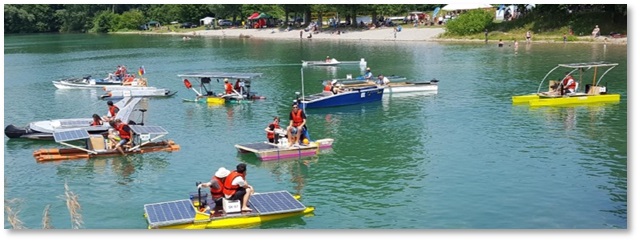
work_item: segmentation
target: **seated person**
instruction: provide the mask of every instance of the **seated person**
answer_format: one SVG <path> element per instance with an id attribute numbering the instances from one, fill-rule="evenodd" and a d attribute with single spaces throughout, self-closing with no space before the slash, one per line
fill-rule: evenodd
<path id="1" fill-rule="evenodd" d="M 577 84 L 573 78 L 570 74 L 571 73 L 566 73 L 566 75 L 564 79 L 562 80 L 561 85 L 562 86 L 561 93 L 562 95 L 570 93 L 575 93 L 576 88 Z"/>
<path id="2" fill-rule="evenodd" d="M 371 80 L 373 77 L 373 75 L 370 68 L 368 66 L 364 75 L 364 78 L 367 80 Z"/>
<path id="3" fill-rule="evenodd" d="M 93 119 L 93 120 L 90 125 L 93 126 L 102 126 L 103 124 L 102 118 L 98 114 L 94 114 L 92 115 Z"/>
<path id="4" fill-rule="evenodd" d="M 386 85 L 390 83 L 390 80 L 386 77 L 381 74 L 377 76 L 379 77 L 378 78 L 376 82 L 377 85 Z"/>
<path id="5" fill-rule="evenodd" d="M 327 56 L 325 60 L 326 63 L 331 63 L 331 59 L 330 56 Z"/>
<path id="6" fill-rule="evenodd" d="M 208 187 L 210 188 L 210 192 L 213 200 L 215 204 L 214 206 L 222 206 L 222 198 L 224 195 L 223 190 L 223 186 L 226 178 L 230 173 L 230 171 L 223 167 L 220 167 L 215 173 L 209 182 L 199 184 L 196 188 Z"/>
<path id="7" fill-rule="evenodd" d="M 110 128 L 108 131 L 108 137 L 107 135 L 109 142 L 109 149 L 115 149 L 116 144 L 118 144 L 119 143 L 121 139 L 118 133 L 114 128 Z"/>
<path id="8" fill-rule="evenodd" d="M 280 130 L 279 121 L 280 121 L 279 117 L 275 116 L 273 122 L 268 125 L 265 129 L 265 130 L 267 134 L 267 138 L 269 143 L 278 144 L 278 140 L 279 136 L 276 132 L 279 128 Z"/>

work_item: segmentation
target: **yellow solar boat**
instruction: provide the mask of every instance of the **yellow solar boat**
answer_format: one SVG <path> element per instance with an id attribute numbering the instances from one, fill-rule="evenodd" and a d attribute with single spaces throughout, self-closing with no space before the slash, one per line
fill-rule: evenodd
<path id="1" fill-rule="evenodd" d="M 532 107 L 551 106 L 568 106 L 599 103 L 618 103 L 620 100 L 620 94 L 608 93 L 607 86 L 601 86 L 602 79 L 609 71 L 618 65 L 618 63 L 600 62 L 591 62 L 587 63 L 582 63 L 560 64 L 547 73 L 539 85 L 538 91 L 534 93 L 516 96 L 511 97 L 513 105 L 528 105 Z M 571 69 L 563 78 L 568 76 L 575 72 L 579 73 L 577 80 L 576 91 L 573 93 L 563 93 L 561 82 L 554 80 L 548 80 L 549 74 L 560 68 L 566 68 Z M 583 78 L 588 70 L 593 70 L 593 79 L 591 83 L 584 86 L 584 91 L 579 90 L 580 84 L 583 83 Z M 541 92 L 542 86 L 547 79 L 549 88 L 546 92 Z M 606 69 L 598 79 L 598 68 L 606 68 Z"/>
<path id="2" fill-rule="evenodd" d="M 215 207 L 213 200 L 209 197 L 208 191 L 189 194 L 191 198 L 185 199 L 144 205 L 144 215 L 147 221 L 149 229 L 205 229 L 228 228 L 240 228 L 249 227 L 267 221 L 280 219 L 289 217 L 311 215 L 316 208 L 304 205 L 299 201 L 300 195 L 293 195 L 287 191 L 281 191 L 262 193 L 256 193 L 251 196 L 247 205 L 253 210 L 250 212 L 232 212 L 227 209 L 226 205 Z M 208 208 L 212 204 L 215 208 Z"/>

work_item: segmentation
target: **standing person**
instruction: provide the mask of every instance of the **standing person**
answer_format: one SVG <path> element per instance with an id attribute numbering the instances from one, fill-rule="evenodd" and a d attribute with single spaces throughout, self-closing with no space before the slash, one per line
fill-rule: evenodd
<path id="1" fill-rule="evenodd" d="M 212 199 L 217 207 L 222 205 L 222 199 L 224 195 L 223 190 L 224 183 L 226 179 L 231 172 L 224 167 L 220 167 L 214 174 L 209 182 L 203 183 L 198 184 L 197 188 L 199 189 L 205 187 L 209 187 Z"/>
<path id="2" fill-rule="evenodd" d="M 280 118 L 276 116 L 275 116 L 273 120 L 265 129 L 265 130 L 267 134 L 267 138 L 269 143 L 278 144 L 278 134 L 275 133 L 276 129 L 280 129 L 279 122 L 280 122 Z"/>
<path id="3" fill-rule="evenodd" d="M 564 34 L 563 35 L 563 42 L 566 43 L 567 39 L 566 33 Z"/>
<path id="4" fill-rule="evenodd" d="M 489 42 L 488 41 L 488 32 L 489 34 L 488 29 L 485 28 L 484 32 L 485 38 L 485 43 Z"/>
<path id="5" fill-rule="evenodd" d="M 592 37 L 595 38 L 600 36 L 600 29 L 598 25 L 596 25 L 592 32 Z"/>
<path id="6" fill-rule="evenodd" d="M 241 163 L 236 166 L 236 170 L 232 171 L 226 178 L 223 184 L 223 192 L 226 199 L 233 200 L 241 200 L 241 212 L 250 212 L 253 210 L 248 207 L 248 202 L 251 195 L 253 195 L 254 191 L 253 187 L 249 185 L 246 179 L 246 163 Z"/>
<path id="7" fill-rule="evenodd" d="M 110 125 L 115 128 L 118 132 L 118 133 L 121 140 L 115 147 L 124 157 L 126 155 L 122 147 L 124 144 L 128 145 L 132 144 L 133 131 L 131 129 L 127 124 L 123 123 L 120 119 L 116 119 L 115 121 L 110 121 Z"/>
<path id="8" fill-rule="evenodd" d="M 504 44 L 502 40 L 503 39 L 499 39 L 498 47 L 503 47 Z"/>
<path id="9" fill-rule="evenodd" d="M 289 115 L 290 123 L 287 129 L 287 135 L 289 143 L 290 148 L 294 143 L 296 144 L 299 142 L 302 131 L 303 133 L 303 128 L 305 128 L 306 120 L 306 115 L 302 109 L 299 109 L 297 101 L 292 104 L 292 110 Z"/>

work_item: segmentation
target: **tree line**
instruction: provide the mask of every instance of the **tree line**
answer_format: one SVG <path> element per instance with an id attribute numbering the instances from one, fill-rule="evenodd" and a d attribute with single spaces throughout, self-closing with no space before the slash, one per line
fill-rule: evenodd
<path id="1" fill-rule="evenodd" d="M 101 33 L 128 30 L 136 30 L 141 25 L 153 20 L 163 24 L 168 24 L 174 21 L 198 23 L 201 18 L 208 16 L 220 19 L 228 19 L 234 22 L 245 19 L 254 12 L 263 12 L 282 20 L 286 24 L 293 19 L 301 18 L 305 23 L 309 23 L 313 20 L 323 21 L 323 17 L 329 15 L 335 15 L 352 23 L 357 23 L 356 16 L 369 16 L 374 20 L 382 16 L 404 16 L 411 11 L 419 11 L 430 13 L 436 8 L 445 6 L 445 4 L 346 4 L 338 5 L 316 4 L 6 4 L 4 10 L 4 20 L 5 34 L 18 33 L 49 33 L 53 32 L 70 33 Z M 547 4 L 537 6 L 534 11 L 542 13 L 559 13 L 593 11 L 601 12 L 619 21 L 623 21 L 626 28 L 626 4 Z M 517 7 L 524 10 L 524 3 Z"/>

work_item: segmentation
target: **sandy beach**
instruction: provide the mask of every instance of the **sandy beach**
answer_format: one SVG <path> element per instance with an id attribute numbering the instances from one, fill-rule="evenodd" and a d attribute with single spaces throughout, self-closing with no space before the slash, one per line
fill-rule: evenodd
<path id="1" fill-rule="evenodd" d="M 401 32 L 396 33 L 392 27 L 381 27 L 381 28 L 362 30 L 348 30 L 338 33 L 327 30 L 311 35 L 311 39 L 332 40 L 359 40 L 388 41 L 430 41 L 453 42 L 477 42 L 485 40 L 455 39 L 446 39 L 438 38 L 440 34 L 445 32 L 445 28 L 403 28 Z M 309 39 L 310 32 L 298 29 L 294 29 L 290 31 L 276 28 L 253 29 L 235 28 L 227 28 L 229 29 L 206 30 L 201 30 L 182 32 L 162 32 L 164 33 L 140 31 L 127 33 L 176 35 L 183 36 L 210 36 L 230 38 L 259 38 L 282 39 Z M 610 38 L 603 36 L 593 39 L 586 37 L 580 37 L 581 40 L 568 42 L 569 43 L 594 43 L 617 44 L 627 45 L 627 38 Z M 532 42 L 537 42 L 552 43 L 561 41 L 549 40 L 535 40 L 535 36 Z M 491 39 L 490 42 L 498 42 Z"/>

